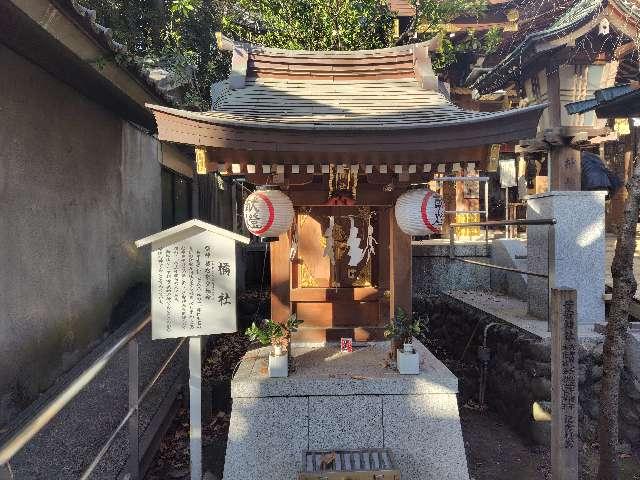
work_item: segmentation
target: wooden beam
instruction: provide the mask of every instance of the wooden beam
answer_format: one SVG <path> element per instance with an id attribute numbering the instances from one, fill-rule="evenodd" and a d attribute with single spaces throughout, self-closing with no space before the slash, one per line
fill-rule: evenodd
<path id="1" fill-rule="evenodd" d="M 290 241 L 288 232 L 281 234 L 278 240 L 270 243 L 271 294 L 271 318 L 276 321 L 281 322 L 286 321 L 291 312 L 290 296 L 291 280 L 291 263 L 289 259 L 290 247 Z"/>
<path id="2" fill-rule="evenodd" d="M 411 237 L 400 230 L 392 212 L 389 217 L 391 255 L 390 256 L 391 303 L 390 304 L 391 314 L 395 316 L 396 308 L 401 307 L 410 318 L 412 314 L 412 252 Z"/>
<path id="3" fill-rule="evenodd" d="M 287 194 L 295 206 L 317 206 L 315 207 L 327 206 L 328 194 L 328 190 L 306 190 L 302 191 L 290 190 Z M 356 197 L 356 206 L 390 206 L 394 204 L 395 197 L 393 192 L 386 192 L 379 190 L 359 191 Z"/>

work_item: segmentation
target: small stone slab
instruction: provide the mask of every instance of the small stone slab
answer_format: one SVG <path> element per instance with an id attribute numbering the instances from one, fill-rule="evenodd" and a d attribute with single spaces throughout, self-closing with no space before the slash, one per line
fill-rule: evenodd
<path id="1" fill-rule="evenodd" d="M 386 366 L 390 342 L 375 343 L 362 347 L 355 347 L 353 352 L 340 352 L 339 345 L 308 347 L 293 347 L 293 355 L 295 359 L 295 370 L 285 379 L 269 378 L 266 367 L 268 361 L 269 347 L 250 351 L 245 355 L 232 382 L 231 394 L 233 398 L 280 396 L 355 395 L 416 394 L 456 394 L 458 390 L 457 378 L 432 354 L 418 341 L 414 340 L 415 349 L 420 355 L 420 374 L 412 376 L 401 375 L 393 368 Z"/>

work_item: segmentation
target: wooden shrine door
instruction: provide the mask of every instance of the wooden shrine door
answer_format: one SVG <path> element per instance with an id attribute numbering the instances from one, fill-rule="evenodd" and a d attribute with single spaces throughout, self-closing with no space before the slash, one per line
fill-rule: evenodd
<path id="1" fill-rule="evenodd" d="M 364 206 L 345 207 L 325 206 L 298 209 L 294 232 L 298 239 L 297 253 L 291 263 L 291 288 L 290 293 L 291 311 L 296 313 L 304 322 L 298 341 L 315 342 L 336 341 L 343 337 L 350 337 L 357 341 L 382 340 L 384 328 L 389 319 L 389 209 Z"/>

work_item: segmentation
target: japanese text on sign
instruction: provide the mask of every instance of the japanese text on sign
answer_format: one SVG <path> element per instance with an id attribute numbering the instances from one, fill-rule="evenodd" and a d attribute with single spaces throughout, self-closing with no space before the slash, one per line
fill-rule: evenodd
<path id="1" fill-rule="evenodd" d="M 235 331 L 236 317 L 236 297 L 235 244 L 233 240 L 221 237 L 209 232 L 204 232 L 170 244 L 154 245 L 152 253 L 152 298 L 153 338 L 174 338 L 186 336 L 194 336 Z"/>

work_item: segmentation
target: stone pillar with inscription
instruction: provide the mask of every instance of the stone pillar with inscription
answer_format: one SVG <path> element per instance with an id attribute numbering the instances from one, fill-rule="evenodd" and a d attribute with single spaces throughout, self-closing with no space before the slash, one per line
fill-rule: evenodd
<path id="1" fill-rule="evenodd" d="M 577 292 L 572 289 L 561 288 L 552 290 L 552 434 L 551 445 L 552 467 L 552 476 L 554 480 L 578 480 L 578 474 L 578 344 L 577 321 Z"/>

